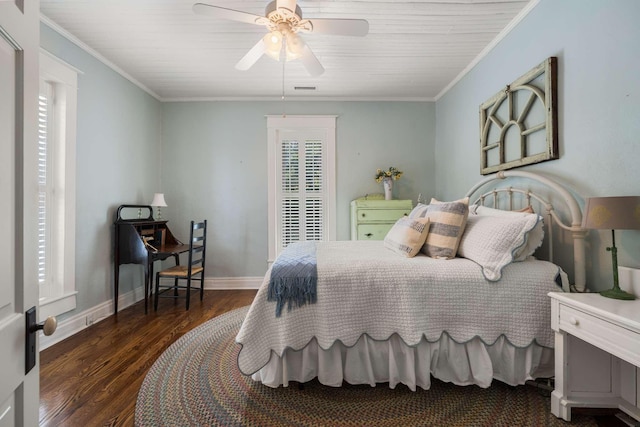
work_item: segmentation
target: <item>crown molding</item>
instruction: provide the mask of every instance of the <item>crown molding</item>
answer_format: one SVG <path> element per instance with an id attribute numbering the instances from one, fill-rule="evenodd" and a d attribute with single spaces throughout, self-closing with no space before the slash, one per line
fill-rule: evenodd
<path id="1" fill-rule="evenodd" d="M 495 48 L 500 41 L 501 41 L 539 4 L 540 0 L 531 0 L 493 40 L 468 64 L 463 71 L 459 74 L 435 97 L 435 102 L 443 96 L 466 75 L 486 56 Z"/>
<path id="2" fill-rule="evenodd" d="M 126 79 L 159 101 L 163 101 L 160 96 L 119 67 L 86 44 L 46 16 L 40 13 L 40 21 L 83 50 Z"/>

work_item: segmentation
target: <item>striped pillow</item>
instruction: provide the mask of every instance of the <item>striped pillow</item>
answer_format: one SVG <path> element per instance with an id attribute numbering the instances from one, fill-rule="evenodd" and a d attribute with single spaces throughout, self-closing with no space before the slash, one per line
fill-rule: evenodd
<path id="1" fill-rule="evenodd" d="M 427 237 L 429 230 L 429 218 L 418 218 L 414 219 L 404 216 L 399 219 L 390 230 L 385 237 L 384 242 L 385 247 L 397 253 L 406 257 L 413 257 L 419 253 Z"/>
<path id="2" fill-rule="evenodd" d="M 429 232 L 425 243 L 421 251 L 427 255 L 434 258 L 451 259 L 455 257 L 466 223 L 469 211 L 469 197 L 451 202 L 441 202 L 435 199 L 431 199 L 431 203 L 423 211 L 420 216 L 425 217 L 430 219 L 430 223 Z"/>

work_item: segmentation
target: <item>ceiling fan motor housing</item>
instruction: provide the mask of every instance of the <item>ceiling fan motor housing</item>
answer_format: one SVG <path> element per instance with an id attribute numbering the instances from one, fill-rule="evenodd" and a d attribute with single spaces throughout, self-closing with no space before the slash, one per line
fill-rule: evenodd
<path id="1" fill-rule="evenodd" d="M 296 32 L 299 30 L 305 30 L 309 31 L 313 28 L 308 21 L 302 20 L 302 12 L 300 7 L 296 4 L 294 12 L 289 9 L 284 7 L 277 8 L 277 0 L 274 0 L 268 4 L 265 9 L 265 15 L 268 20 L 267 25 L 271 31 L 282 31 L 286 25 L 289 31 Z"/>
<path id="2" fill-rule="evenodd" d="M 278 10 L 277 4 L 277 0 L 273 0 L 266 6 L 265 11 L 265 16 L 269 17 L 270 14 Z M 302 19 L 302 15 L 301 8 L 296 4 L 295 8 L 295 12 L 287 8 L 283 7 L 280 8 L 280 11 L 285 11 L 290 13 L 294 13 L 298 18 L 298 20 Z"/>

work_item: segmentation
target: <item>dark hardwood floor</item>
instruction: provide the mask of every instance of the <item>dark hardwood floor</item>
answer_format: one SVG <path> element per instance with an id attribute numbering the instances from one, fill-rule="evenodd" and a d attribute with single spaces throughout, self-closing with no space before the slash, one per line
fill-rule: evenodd
<path id="1" fill-rule="evenodd" d="M 204 302 L 200 303 L 197 293 L 191 300 L 190 311 L 185 311 L 184 300 L 160 299 L 158 311 L 145 315 L 143 300 L 89 327 L 77 334 L 42 351 L 40 355 L 40 426 L 86 427 L 97 426 L 132 426 L 134 422 L 134 411 L 138 391 L 147 372 L 155 361 L 166 348 L 187 332 L 204 322 L 225 312 L 250 304 L 257 292 L 253 290 L 236 291 L 205 291 Z"/>
<path id="2" fill-rule="evenodd" d="M 90 427 L 97 426 L 133 426 L 136 398 L 144 377 L 154 362 L 166 348 L 187 332 L 204 322 L 225 312 L 250 304 L 256 294 L 253 290 L 235 291 L 205 291 L 204 301 L 193 298 L 188 313 L 184 308 L 184 301 L 161 300 L 158 311 L 145 315 L 142 301 L 89 327 L 81 332 L 41 352 L 41 359 L 40 426 Z M 599 427 L 623 427 L 627 426 L 609 412 L 596 412 Z"/>

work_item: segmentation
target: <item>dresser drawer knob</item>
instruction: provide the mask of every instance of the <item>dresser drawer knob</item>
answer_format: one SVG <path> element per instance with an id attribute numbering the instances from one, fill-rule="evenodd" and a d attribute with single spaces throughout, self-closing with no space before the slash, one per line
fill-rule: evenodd
<path id="1" fill-rule="evenodd" d="M 366 233 L 365 236 L 367 237 L 371 237 L 374 235 L 371 233 Z"/>
<path id="2" fill-rule="evenodd" d="M 579 320 L 574 317 L 570 317 L 569 319 L 569 323 L 572 325 L 577 326 L 579 325 Z"/>

